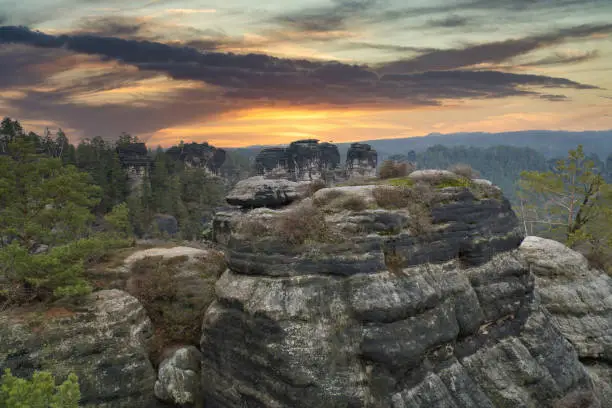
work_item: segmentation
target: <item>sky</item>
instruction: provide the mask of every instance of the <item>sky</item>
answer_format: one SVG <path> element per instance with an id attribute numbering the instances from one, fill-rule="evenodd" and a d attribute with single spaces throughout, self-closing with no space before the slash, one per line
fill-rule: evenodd
<path id="1" fill-rule="evenodd" d="M 63 129 L 72 141 L 99 136 L 111 139 L 126 131 L 153 145 L 169 146 L 182 141 L 208 142 L 223 147 L 286 143 L 307 138 L 336 142 L 419 136 L 434 133 L 519 131 L 538 129 L 561 130 L 612 130 L 612 0 L 114 0 L 0 0 L 0 115 L 19 119 L 27 130 Z"/>

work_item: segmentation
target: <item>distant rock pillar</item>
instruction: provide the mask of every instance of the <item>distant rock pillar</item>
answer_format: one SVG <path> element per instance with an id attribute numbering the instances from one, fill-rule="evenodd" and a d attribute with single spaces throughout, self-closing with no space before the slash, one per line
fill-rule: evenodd
<path id="1" fill-rule="evenodd" d="M 348 178 L 357 178 L 355 177 L 367 178 L 376 177 L 376 172 L 378 161 L 377 151 L 373 149 L 369 144 L 359 143 L 352 143 L 347 152 L 347 158 L 346 162 L 347 174 Z"/>

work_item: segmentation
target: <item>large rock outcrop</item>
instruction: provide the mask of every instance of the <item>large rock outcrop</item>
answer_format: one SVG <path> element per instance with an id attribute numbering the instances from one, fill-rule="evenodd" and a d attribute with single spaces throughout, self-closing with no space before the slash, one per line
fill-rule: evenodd
<path id="1" fill-rule="evenodd" d="M 116 149 L 121 165 L 127 170 L 130 189 L 130 191 L 135 192 L 142 187 L 145 175 L 150 168 L 152 160 L 148 155 L 148 152 L 145 143 L 131 143 L 118 146 Z"/>
<path id="2" fill-rule="evenodd" d="M 286 205 L 307 195 L 310 183 L 304 182 L 296 182 L 284 179 L 269 179 L 262 176 L 256 176 L 238 182 L 232 191 L 226 197 L 226 201 L 230 204 L 247 208 L 270 207 L 276 207 Z"/>
<path id="3" fill-rule="evenodd" d="M 569 406 L 600 407 L 592 382 L 571 344 L 565 339 L 542 306 L 534 288 L 534 278 L 517 250 L 522 238 L 516 218 L 508 202 L 486 186 L 471 189 L 419 186 L 406 190 L 390 186 L 318 191 L 314 197 L 281 209 L 255 210 L 245 213 L 227 211 L 215 226 L 223 228 L 222 238 L 227 242 L 229 267 L 216 284 L 217 299 L 206 312 L 201 341 L 202 359 L 202 382 L 210 407 L 546 407 Z"/>
<path id="4" fill-rule="evenodd" d="M 296 181 L 307 181 L 325 178 L 326 172 L 339 168 L 340 162 L 340 155 L 337 146 L 329 143 L 320 143 L 315 139 L 307 139 L 293 142 L 286 148 L 270 148 L 262 150 L 256 157 L 255 161 L 257 172 L 261 175 L 266 176 L 271 173 L 276 174 L 283 174 L 286 178 Z"/>
<path id="5" fill-rule="evenodd" d="M 529 236 L 520 245 L 520 250 L 535 277 L 536 284 L 542 303 L 551 314 L 554 324 L 576 349 L 581 360 L 601 387 L 603 406 L 612 407 L 612 278 L 602 271 L 589 268 L 587 259 L 581 254 L 570 249 L 558 242 L 542 238 Z"/>
<path id="6" fill-rule="evenodd" d="M 161 363 L 158 372 L 158 379 L 155 385 L 155 394 L 158 399 L 179 406 L 191 406 L 202 407 L 203 403 L 201 392 L 201 374 L 200 367 L 201 355 L 198 349 L 192 346 L 179 348 Z"/>
<path id="7" fill-rule="evenodd" d="M 203 143 L 197 143 L 194 142 L 177 146 L 173 146 L 166 151 L 167 155 L 175 160 L 182 161 L 187 166 L 207 169 L 211 174 L 218 174 L 221 167 L 225 163 L 226 154 L 225 150 L 217 148 L 205 142 Z"/>
<path id="8" fill-rule="evenodd" d="M 377 151 L 372 148 L 369 144 L 361 143 L 352 143 L 348 149 L 346 162 L 347 174 L 349 178 L 360 177 L 368 178 L 376 176 L 376 172 L 378 161 L 378 156 Z"/>
<path id="9" fill-rule="evenodd" d="M 113 408 L 156 407 L 158 403 L 153 394 L 156 374 L 147 354 L 147 347 L 152 335 L 152 325 L 144 309 L 137 299 L 122 291 L 116 290 L 106 290 L 92 293 L 76 308 L 55 307 L 38 312 L 16 309 L 0 314 L 0 372 L 7 368 L 20 377 L 30 377 L 35 370 L 49 370 L 61 381 L 72 371 L 78 375 L 82 396 L 81 407 Z"/>

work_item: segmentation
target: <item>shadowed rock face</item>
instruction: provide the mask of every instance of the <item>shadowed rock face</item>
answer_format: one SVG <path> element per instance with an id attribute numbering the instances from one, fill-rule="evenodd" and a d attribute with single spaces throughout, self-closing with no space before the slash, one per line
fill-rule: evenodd
<path id="1" fill-rule="evenodd" d="M 30 377 L 35 370 L 49 370 L 62 382 L 71 371 L 78 375 L 82 398 L 79 406 L 110 408 L 157 407 L 158 403 L 153 395 L 156 373 L 147 356 L 147 345 L 152 335 L 152 325 L 144 309 L 135 298 L 120 290 L 106 290 L 90 294 L 76 310 L 57 308 L 46 310 L 40 320 L 24 311 L 15 310 L 0 314 L 0 372 L 7 368 L 20 377 Z"/>
<path id="2" fill-rule="evenodd" d="M 148 155 L 147 149 L 145 143 L 132 143 L 127 145 L 119 146 L 116 149 L 121 165 L 128 170 L 128 179 L 130 187 L 130 191 L 135 191 L 142 186 L 145 175 L 151 164 L 151 159 Z"/>
<path id="3" fill-rule="evenodd" d="M 582 362 L 587 368 L 598 386 L 603 406 L 612 408 L 612 278 L 602 271 L 589 268 L 587 260 L 583 255 L 568 248 L 559 242 L 537 237 L 527 237 L 521 245 L 520 250 L 535 277 L 535 282 L 543 304 L 551 314 L 554 323 L 575 348 Z"/>
<path id="4" fill-rule="evenodd" d="M 266 226 L 274 225 L 300 206 L 311 206 L 309 199 L 284 209 L 226 213 L 216 224 L 228 248 L 229 268 L 215 285 L 218 298 L 206 312 L 201 340 L 203 384 L 210 407 L 500 407 L 554 407 L 557 402 L 581 398 L 587 407 L 600 407 L 592 382 L 571 344 L 563 337 L 542 306 L 534 288 L 534 278 L 517 250 L 522 238 L 515 215 L 506 199 L 484 198 L 464 188 L 437 189 L 428 208 L 429 228 L 419 233 L 413 228 L 416 212 L 408 208 L 388 209 L 376 208 L 375 188 L 369 187 L 319 190 L 313 198 L 314 205 L 325 211 L 323 231 L 333 232 L 334 239 L 308 240 L 293 246 L 282 236 L 266 235 Z M 256 232 L 250 233 L 243 226 L 261 220 Z M 306 221 L 297 221 L 293 229 L 311 228 Z M 355 206 L 355 199 L 349 195 L 360 196 L 366 205 Z M 336 196 L 338 208 L 326 202 Z M 347 202 L 360 210 L 347 209 Z"/>
<path id="5" fill-rule="evenodd" d="M 292 142 L 287 148 L 270 148 L 262 150 L 257 156 L 255 160 L 258 173 L 265 176 L 272 172 L 278 173 L 286 178 L 297 181 L 305 181 L 323 178 L 326 171 L 336 169 L 340 164 L 340 156 L 337 146 L 329 143 L 320 143 L 315 139 L 309 139 Z"/>
<path id="6" fill-rule="evenodd" d="M 347 172 L 349 177 L 375 177 L 378 160 L 377 152 L 369 144 L 357 143 L 352 143 L 347 152 L 347 158 L 346 162 Z"/>
<path id="7" fill-rule="evenodd" d="M 207 168 L 212 174 L 218 174 L 219 170 L 224 163 L 226 154 L 225 150 L 217 148 L 206 143 L 197 143 L 193 142 L 182 146 L 174 146 L 167 150 L 166 154 L 176 160 L 180 160 L 190 167 Z"/>

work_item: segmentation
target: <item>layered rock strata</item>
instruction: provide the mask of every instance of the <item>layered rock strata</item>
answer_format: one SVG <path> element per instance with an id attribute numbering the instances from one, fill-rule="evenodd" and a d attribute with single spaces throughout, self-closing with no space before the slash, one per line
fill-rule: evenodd
<path id="1" fill-rule="evenodd" d="M 203 385 L 209 407 L 554 407 L 580 400 L 586 408 L 602 406 L 589 375 L 572 346 L 560 332 L 534 290 L 534 278 L 517 250 L 523 238 L 509 204 L 494 188 L 438 188 L 420 185 L 411 192 L 392 186 L 319 190 L 314 197 L 281 209 L 224 212 L 214 226 L 227 245 L 229 268 L 215 285 L 218 298 L 206 312 L 201 340 Z"/>

